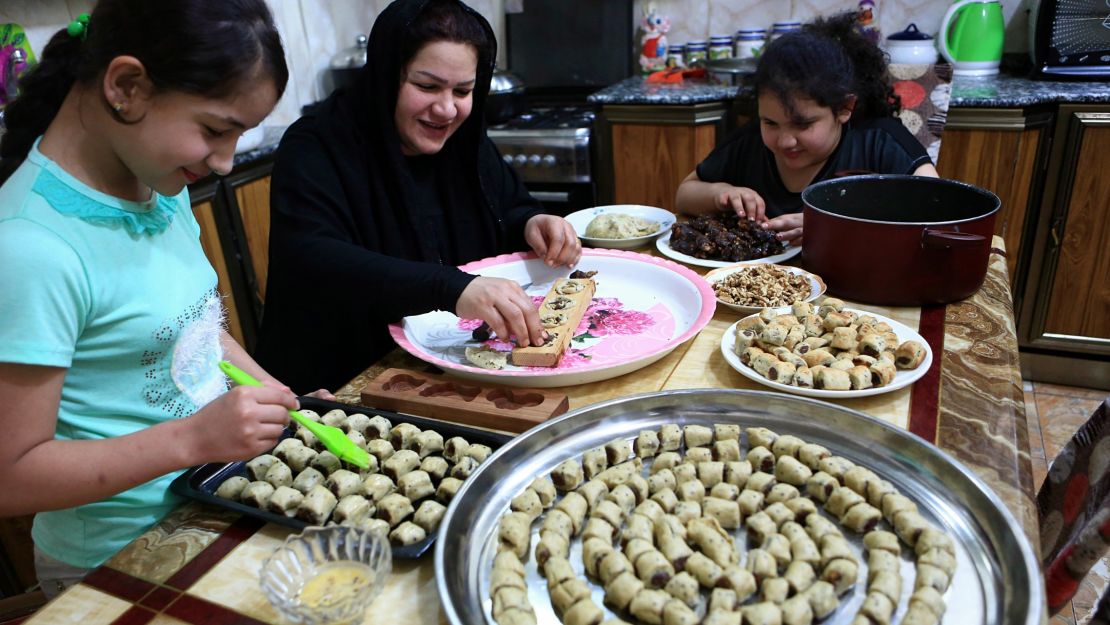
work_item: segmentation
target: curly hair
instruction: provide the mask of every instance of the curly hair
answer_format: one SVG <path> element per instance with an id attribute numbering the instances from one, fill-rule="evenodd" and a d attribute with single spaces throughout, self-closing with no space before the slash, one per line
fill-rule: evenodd
<path id="1" fill-rule="evenodd" d="M 804 25 L 800 31 L 785 34 L 768 45 L 761 55 L 756 70 L 748 79 L 747 83 L 757 95 L 769 92 L 777 95 L 789 112 L 794 113 L 793 100 L 801 95 L 837 112 L 842 111 L 852 96 L 856 98 L 853 116 L 857 118 L 875 118 L 895 115 L 900 109 L 900 100 L 894 91 L 889 77 L 886 54 L 856 30 L 856 12 L 847 11 L 828 17 L 820 17 Z"/>

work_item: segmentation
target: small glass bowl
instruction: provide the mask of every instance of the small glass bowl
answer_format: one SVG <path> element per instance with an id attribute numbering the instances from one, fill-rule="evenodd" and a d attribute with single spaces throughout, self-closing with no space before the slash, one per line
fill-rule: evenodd
<path id="1" fill-rule="evenodd" d="M 381 592 L 392 569 L 392 556 L 389 542 L 385 536 L 353 527 L 336 525 L 325 527 L 308 527 L 300 534 L 288 537 L 283 545 L 263 562 L 260 573 L 262 590 L 272 605 L 290 622 L 307 625 L 331 625 L 350 622 L 361 617 L 372 602 Z M 312 594 L 330 588 L 336 596 L 321 596 L 314 600 Z M 340 584 L 332 587 L 323 580 L 325 574 Z M 361 582 L 351 582 L 350 573 L 360 573 Z"/>

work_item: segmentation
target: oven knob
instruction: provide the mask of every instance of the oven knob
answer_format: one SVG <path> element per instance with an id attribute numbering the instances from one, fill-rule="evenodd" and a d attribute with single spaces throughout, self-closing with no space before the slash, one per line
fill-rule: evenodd
<path id="1" fill-rule="evenodd" d="M 518 154 L 513 157 L 513 164 L 518 167 L 522 167 L 526 164 L 527 160 L 526 156 L 522 154 Z"/>
<path id="2" fill-rule="evenodd" d="M 533 166 L 534 167 L 539 165 L 541 161 L 541 157 L 534 154 L 528 157 L 528 162 L 529 166 Z"/>
<path id="3" fill-rule="evenodd" d="M 513 163 L 513 159 L 512 155 L 506 154 L 502 156 L 504 162 L 509 165 L 511 166 Z"/>
<path id="4" fill-rule="evenodd" d="M 542 160 L 544 166 L 550 168 L 556 166 L 556 160 L 555 156 L 551 155 L 545 155 Z"/>

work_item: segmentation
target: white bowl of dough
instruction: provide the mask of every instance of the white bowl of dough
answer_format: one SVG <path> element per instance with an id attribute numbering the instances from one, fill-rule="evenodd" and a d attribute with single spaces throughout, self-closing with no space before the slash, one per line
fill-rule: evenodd
<path id="1" fill-rule="evenodd" d="M 647 245 L 660 235 L 669 231 L 676 221 L 675 215 L 669 211 L 661 208 L 639 205 L 609 205 L 585 209 L 572 213 L 566 217 L 583 243 L 592 247 L 618 249 L 633 249 Z"/>

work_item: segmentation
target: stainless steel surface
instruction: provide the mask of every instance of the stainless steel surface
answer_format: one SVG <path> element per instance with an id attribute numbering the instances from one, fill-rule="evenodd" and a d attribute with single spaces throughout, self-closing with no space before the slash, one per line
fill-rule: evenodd
<path id="1" fill-rule="evenodd" d="M 505 161 L 514 167 L 525 183 L 543 182 L 566 183 L 590 182 L 591 178 L 589 143 L 591 132 L 590 128 L 571 128 L 526 130 L 522 129 L 500 129 L 490 128 L 487 133 L 497 146 Z"/>
<path id="2" fill-rule="evenodd" d="M 491 81 L 489 94 L 516 93 L 523 93 L 525 89 L 524 82 L 517 76 L 507 71 L 499 69 L 495 69 Z"/>
<path id="3" fill-rule="evenodd" d="M 547 474 L 560 462 L 617 437 L 632 439 L 641 429 L 656 428 L 666 423 L 711 425 L 719 422 L 768 427 L 782 434 L 791 433 L 875 470 L 918 504 L 923 515 L 953 536 L 957 543 L 957 572 L 946 596 L 947 608 L 944 624 L 993 623 L 1036 625 L 1044 611 L 1044 590 L 1036 557 L 1020 526 L 998 498 L 976 475 L 940 450 L 905 431 L 855 411 L 816 400 L 765 392 L 707 389 L 656 393 L 613 400 L 574 411 L 532 429 L 501 448 L 466 481 L 447 511 L 436 546 L 435 565 L 438 589 L 448 620 L 455 625 L 491 623 L 488 587 L 499 519 L 508 509 L 510 499 L 524 490 L 535 477 Z M 527 564 L 530 599 L 540 623 L 559 623 L 550 605 L 545 584 L 530 556 Z M 853 591 L 843 597 L 839 609 L 822 623 L 837 625 L 851 622 L 864 596 L 864 584 L 858 583 Z M 904 549 L 903 596 L 893 621 L 901 620 L 912 585 L 914 566 Z M 581 571 L 580 545 L 577 541 L 570 558 L 577 571 Z M 597 605 L 602 605 L 602 589 L 591 583 Z M 733 532 L 739 547 L 746 543 L 743 532 Z M 845 530 L 845 534 L 860 549 L 859 537 Z M 861 561 L 860 579 L 866 579 L 865 559 Z M 533 524 L 533 545 L 540 522 Z"/>
<path id="4" fill-rule="evenodd" d="M 756 59 L 748 58 L 733 58 L 725 58 L 706 61 L 705 67 L 713 79 L 722 84 L 734 85 L 738 86 L 742 84 L 744 77 L 755 72 L 756 66 Z"/>

